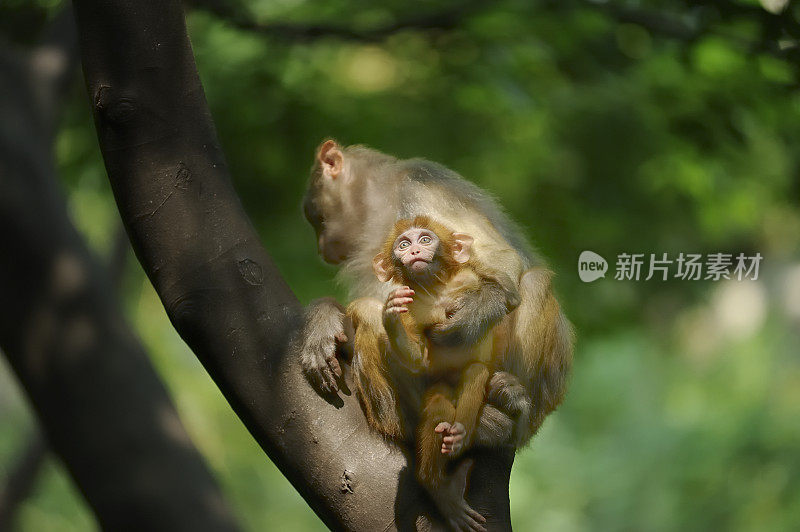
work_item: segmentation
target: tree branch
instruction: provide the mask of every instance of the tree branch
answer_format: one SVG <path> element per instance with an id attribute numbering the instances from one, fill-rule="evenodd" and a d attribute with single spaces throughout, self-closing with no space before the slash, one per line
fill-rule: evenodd
<path id="1" fill-rule="evenodd" d="M 778 41 L 782 37 L 800 38 L 800 24 L 788 9 L 778 13 L 771 13 L 758 6 L 743 4 L 729 0 L 697 0 L 690 3 L 691 10 L 682 14 L 638 7 L 612 1 L 582 0 L 567 2 L 560 0 L 546 0 L 542 3 L 544 8 L 561 10 L 574 9 L 575 5 L 600 11 L 618 22 L 638 25 L 659 36 L 691 43 L 707 35 L 716 35 L 734 42 L 749 52 L 762 52 L 788 61 L 800 58 L 800 48 L 797 43 L 787 45 Z M 363 42 L 377 42 L 399 32 L 412 29 L 446 31 L 460 27 L 466 19 L 487 5 L 483 0 L 475 0 L 433 13 L 417 15 L 377 27 L 364 29 L 324 24 L 310 24 L 279 22 L 258 22 L 244 3 L 233 0 L 186 0 L 187 4 L 210 13 L 240 29 L 293 42 L 304 42 L 326 37 Z M 714 27 L 714 22 L 734 20 L 738 18 L 757 20 L 761 26 L 760 39 L 748 40 Z"/>
<path id="2" fill-rule="evenodd" d="M 593 0 L 578 0 L 582 7 L 598 10 L 617 22 L 636 24 L 660 36 L 690 43 L 698 40 L 707 35 L 716 35 L 733 42 L 748 52 L 762 52 L 786 60 L 792 60 L 798 57 L 798 48 L 796 43 L 792 46 L 782 46 L 778 39 L 789 36 L 795 38 L 800 37 L 800 25 L 788 11 L 776 14 L 771 13 L 758 6 L 742 4 L 728 0 L 706 0 L 690 2 L 692 9 L 686 13 L 678 14 L 626 5 L 614 1 L 600 2 Z M 721 21 L 731 21 L 738 19 L 757 20 L 761 26 L 761 34 L 758 40 L 749 40 L 715 27 Z M 571 5 L 549 0 L 544 5 L 557 9 L 568 9 Z"/>
<path id="3" fill-rule="evenodd" d="M 483 0 L 477 0 L 456 4 L 440 11 L 402 18 L 377 27 L 364 29 L 326 24 L 311 24 L 280 22 L 258 22 L 255 16 L 239 3 L 215 0 L 191 0 L 188 4 L 211 13 L 239 29 L 293 42 L 304 42 L 326 37 L 363 42 L 377 42 L 404 30 L 445 31 L 455 29 L 462 25 L 463 21 L 487 4 Z"/>
<path id="4" fill-rule="evenodd" d="M 356 399 L 348 395 L 334 407 L 315 394 L 303 378 L 297 360 L 286 355 L 289 337 L 299 326 L 301 307 L 261 244 L 234 191 L 217 140 L 188 41 L 181 6 L 177 0 L 75 0 L 82 59 L 101 149 L 120 213 L 138 257 L 160 297 L 175 328 L 197 356 L 253 436 L 319 516 L 332 529 L 365 530 L 409 529 L 432 521 L 432 504 L 413 479 L 404 455 L 369 431 Z M 486 516 L 492 529 L 509 529 L 508 483 L 513 453 L 477 451 L 468 498 L 472 506 Z"/>

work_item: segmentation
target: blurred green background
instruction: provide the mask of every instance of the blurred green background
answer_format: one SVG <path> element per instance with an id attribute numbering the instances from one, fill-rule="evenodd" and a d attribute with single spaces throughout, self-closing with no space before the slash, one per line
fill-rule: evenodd
<path id="1" fill-rule="evenodd" d="M 313 233 L 301 216 L 300 203 L 315 146 L 328 135 L 346 144 L 363 143 L 401 157 L 422 156 L 448 165 L 497 196 L 556 272 L 557 293 L 578 334 L 573 377 L 565 404 L 546 423 L 530 447 L 518 453 L 511 481 L 512 520 L 517 530 L 794 530 L 800 521 L 800 94 L 792 40 L 769 41 L 759 16 L 726 16 L 726 6 L 761 11 L 759 2 L 496 2 L 459 4 L 437 0 L 411 3 L 392 0 L 378 6 L 364 0 L 251 0 L 246 3 L 258 23 L 285 21 L 369 30 L 427 14 L 458 13 L 456 25 L 438 30 L 407 29 L 374 39 L 323 37 L 303 39 L 268 31 L 262 35 L 202 11 L 189 11 L 188 24 L 202 80 L 236 186 L 269 251 L 301 300 L 345 292 L 332 280 L 336 271 L 317 258 Z M 190 434 L 215 471 L 232 506 L 247 529 L 323 530 L 319 521 L 252 440 L 170 324 L 152 288 L 131 257 L 124 282 L 125 309 L 170 390 Z M 119 224 L 100 156 L 81 80 L 77 77 L 54 144 L 73 218 L 99 255 L 109 255 Z M 621 253 L 760 253 L 764 256 L 758 281 L 614 281 L 613 261 Z M 18 519 L 22 530 L 87 530 L 97 525 L 60 464 L 50 460 Z M 7 470 L 35 423 L 6 364 L 0 365 L 0 473 Z M 577 256 L 587 248 L 609 259 L 612 275 L 588 285 L 577 277 Z M 38 2 L 43 18 L 50 15 L 59 2 Z M 625 14 L 656 13 L 659 20 Z"/>

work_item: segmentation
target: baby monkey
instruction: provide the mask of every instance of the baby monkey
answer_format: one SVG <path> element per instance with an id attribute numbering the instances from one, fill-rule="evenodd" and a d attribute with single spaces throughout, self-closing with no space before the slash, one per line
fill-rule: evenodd
<path id="1" fill-rule="evenodd" d="M 473 237 L 464 233 L 454 232 L 425 216 L 419 216 L 411 220 L 401 220 L 395 225 L 382 250 L 373 260 L 374 271 L 382 282 L 392 281 L 401 285 L 390 294 L 384 307 L 383 321 L 392 355 L 411 371 L 420 374 L 425 383 L 415 437 L 417 480 L 431 492 L 444 515 L 458 523 L 466 519 L 483 523 L 483 517 L 468 506 L 461 496 L 457 502 L 436 495 L 446 474 L 447 460 L 459 456 L 472 445 L 481 409 L 485 403 L 487 383 L 494 370 L 493 330 L 489 329 L 476 343 L 465 346 L 444 346 L 428 341 L 428 333 L 445 323 L 457 309 L 458 302 L 470 292 L 479 288 L 483 278 L 469 260 Z"/>

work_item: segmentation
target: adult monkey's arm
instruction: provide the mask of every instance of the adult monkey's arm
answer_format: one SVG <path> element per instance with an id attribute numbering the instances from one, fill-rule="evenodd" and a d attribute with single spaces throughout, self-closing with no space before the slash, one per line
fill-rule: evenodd
<path id="1" fill-rule="evenodd" d="M 137 255 L 159 295 L 175 328 L 190 346 L 257 441 L 326 524 L 335 529 L 378 530 L 413 527 L 418 518 L 426 519 L 431 507 L 414 480 L 403 455 L 369 432 L 355 397 L 345 397 L 343 405 L 336 409 L 315 394 L 302 376 L 297 360 L 287 356 L 288 335 L 298 327 L 301 307 L 264 250 L 233 189 L 208 110 L 187 37 L 181 5 L 177 0 L 75 0 L 83 64 L 100 144 L 118 207 Z M 479 456 L 468 498 L 494 528 L 509 528 L 508 484 L 512 454 L 496 452 Z"/>

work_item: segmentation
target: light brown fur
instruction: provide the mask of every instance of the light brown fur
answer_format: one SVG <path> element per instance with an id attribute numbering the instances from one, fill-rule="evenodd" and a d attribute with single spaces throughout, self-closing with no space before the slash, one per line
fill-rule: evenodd
<path id="1" fill-rule="evenodd" d="M 494 328 L 499 357 L 497 370 L 490 379 L 488 400 L 490 404 L 481 415 L 476 443 L 483 445 L 511 444 L 521 446 L 528 442 L 548 414 L 559 405 L 566 391 L 566 378 L 571 366 L 573 333 L 553 294 L 551 284 L 552 273 L 542 266 L 526 244 L 525 239 L 492 197 L 454 172 L 436 163 L 419 159 L 402 160 L 362 146 L 341 147 L 332 140 L 320 145 L 304 205 L 307 217 L 320 236 L 320 250 L 329 262 L 343 263 L 342 276 L 349 281 L 353 296 L 384 300 L 391 287 L 377 281 L 372 273 L 372 258 L 379 252 L 387 234 L 398 219 L 426 215 L 442 223 L 473 235 L 476 240 L 470 265 L 486 282 L 478 291 L 461 293 L 475 301 L 474 308 L 485 308 L 484 302 L 512 310 Z M 406 406 L 398 399 L 394 382 L 381 383 L 380 364 L 371 369 L 372 359 L 367 353 L 355 353 L 362 384 L 366 397 L 374 397 L 370 423 L 377 427 L 391 427 L 385 434 L 396 438 Z M 362 338 L 380 338 L 385 335 L 378 316 L 368 317 L 365 312 L 357 317 Z M 332 342 L 339 329 L 326 325 L 336 321 L 327 320 L 325 327 L 309 324 L 304 334 L 313 338 L 306 345 L 317 346 L 323 339 Z M 305 370 L 310 376 L 327 367 L 324 352 L 302 352 Z M 469 318 L 470 312 L 457 312 L 450 322 L 458 324 Z M 336 254 L 322 244 L 334 241 L 339 243 Z M 513 433 L 505 427 L 504 416 L 513 421 Z"/>
<path id="2" fill-rule="evenodd" d="M 357 320 L 354 347 L 361 357 L 355 377 L 356 388 L 371 426 L 387 436 L 396 437 L 399 426 L 402 434 L 410 432 L 409 422 L 387 425 L 387 419 L 380 415 L 386 408 L 384 391 L 391 388 L 390 381 L 398 382 L 406 372 L 422 374 L 429 383 L 423 397 L 419 398 L 420 390 L 395 386 L 395 390 L 409 404 L 420 404 L 416 426 L 417 479 L 432 491 L 438 489 L 444 477 L 448 456 L 441 453 L 442 437 L 434 431 L 441 422 L 464 426 L 464 441 L 449 458 L 459 455 L 471 446 L 475 437 L 480 412 L 484 404 L 494 356 L 494 334 L 489 329 L 475 345 L 449 347 L 436 345 L 426 339 L 426 330 L 446 321 L 449 306 L 463 294 L 478 287 L 483 280 L 470 263 L 460 264 L 454 259 L 454 232 L 424 215 L 412 219 L 398 221 L 384 242 L 383 250 L 373 260 L 392 265 L 390 282 L 414 288 L 415 294 L 405 313 L 393 315 L 397 321 L 384 322 L 384 332 L 374 337 L 364 336 L 358 332 L 366 324 L 359 312 L 367 303 L 362 299 L 352 303 L 347 313 Z M 416 279 L 408 275 L 400 261 L 394 258 L 393 249 L 396 239 L 411 228 L 423 228 L 433 231 L 440 239 L 433 266 L 436 276 L 424 286 Z M 400 361 L 393 371 L 392 361 Z M 398 411 L 398 418 L 409 418 Z M 375 304 L 370 304 L 370 310 L 376 310 Z M 379 327 L 373 322 L 370 329 Z"/>

